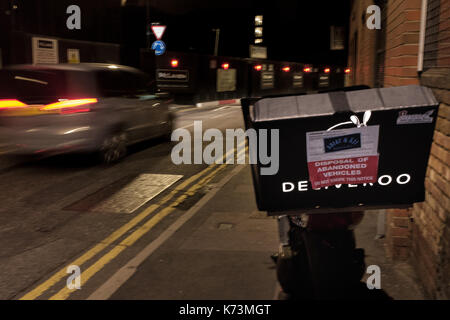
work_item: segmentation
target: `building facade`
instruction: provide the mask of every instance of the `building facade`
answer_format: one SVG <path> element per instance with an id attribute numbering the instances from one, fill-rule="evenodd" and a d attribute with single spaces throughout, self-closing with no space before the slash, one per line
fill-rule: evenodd
<path id="1" fill-rule="evenodd" d="M 386 249 L 389 256 L 396 260 L 406 260 L 412 263 L 428 297 L 435 299 L 450 299 L 450 113 L 450 0 L 361 0 L 352 1 L 349 32 L 349 48 L 348 63 L 352 68 L 352 73 L 347 80 L 348 85 L 364 84 L 374 87 L 386 87 L 418 84 L 430 87 L 440 103 L 431 152 L 429 159 L 425 184 L 426 190 L 425 201 L 414 205 L 413 209 L 403 210 L 388 210 L 386 217 Z M 375 4 L 379 9 L 380 29 L 370 29 L 367 25 L 367 21 L 374 12 L 367 8 Z"/>

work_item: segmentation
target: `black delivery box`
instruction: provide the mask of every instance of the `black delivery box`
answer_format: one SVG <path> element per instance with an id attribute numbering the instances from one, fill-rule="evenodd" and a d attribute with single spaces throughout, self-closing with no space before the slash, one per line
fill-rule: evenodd
<path id="1" fill-rule="evenodd" d="M 241 101 L 247 131 L 253 128 L 258 139 L 258 150 L 261 145 L 261 139 L 268 141 L 267 154 L 272 157 L 271 164 L 260 159 L 251 161 L 252 173 L 258 208 L 271 214 L 285 214 L 312 213 L 407 207 L 425 200 L 424 180 L 438 111 L 438 102 L 429 88 L 412 85 L 408 86 L 331 92 L 317 94 L 260 98 L 248 98 Z M 274 159 L 277 152 L 273 145 L 277 139 L 271 140 L 271 131 L 278 129 L 278 165 Z M 271 166 L 270 174 L 263 174 L 261 169 Z"/>

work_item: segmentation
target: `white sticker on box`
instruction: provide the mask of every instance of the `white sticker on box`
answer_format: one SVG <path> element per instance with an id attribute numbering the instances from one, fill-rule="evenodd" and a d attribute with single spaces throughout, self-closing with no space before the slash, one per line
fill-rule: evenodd
<path id="1" fill-rule="evenodd" d="M 378 151 L 379 125 L 375 126 L 365 126 L 357 128 L 310 132 L 306 132 L 307 157 L 309 177 L 313 188 L 317 188 L 330 186 L 338 184 L 350 184 L 371 183 L 376 182 L 379 156 Z"/>
<path id="2" fill-rule="evenodd" d="M 358 128 L 340 129 L 329 131 L 306 132 L 307 146 L 307 162 L 346 158 L 358 156 L 367 156 L 376 155 L 378 152 L 378 148 L 379 126 L 365 126 Z"/>

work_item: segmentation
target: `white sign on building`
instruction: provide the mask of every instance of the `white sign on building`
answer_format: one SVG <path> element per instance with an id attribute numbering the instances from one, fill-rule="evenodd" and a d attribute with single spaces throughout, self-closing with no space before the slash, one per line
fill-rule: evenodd
<path id="1" fill-rule="evenodd" d="M 267 59 L 267 47 L 260 46 L 250 45 L 250 58 L 254 58 Z"/>
<path id="2" fill-rule="evenodd" d="M 58 48 L 58 40 L 49 38 L 32 37 L 32 54 L 33 64 L 55 64 L 59 63 Z"/>
<path id="3" fill-rule="evenodd" d="M 236 69 L 230 69 L 226 70 L 222 69 L 217 69 L 217 92 L 236 91 Z"/>
<path id="4" fill-rule="evenodd" d="M 67 49 L 67 59 L 68 63 L 80 63 L 80 58 L 79 49 Z"/>

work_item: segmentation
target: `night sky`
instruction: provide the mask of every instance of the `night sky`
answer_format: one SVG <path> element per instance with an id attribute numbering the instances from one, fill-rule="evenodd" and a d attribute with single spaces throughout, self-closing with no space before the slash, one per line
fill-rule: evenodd
<path id="1" fill-rule="evenodd" d="M 329 1 L 269 0 L 248 1 L 239 0 L 149 0 L 149 22 L 159 22 L 168 26 L 167 30 L 163 38 L 167 45 L 168 50 L 212 54 L 214 49 L 214 35 L 213 28 L 220 28 L 220 36 L 219 55 L 242 57 L 249 57 L 249 44 L 253 43 L 253 27 L 254 15 L 261 13 L 264 17 L 264 45 L 268 47 L 268 58 L 273 60 L 292 61 L 317 64 L 346 65 L 347 50 L 330 51 L 330 25 L 348 26 L 350 0 Z M 137 48 L 146 46 L 146 35 L 147 19 L 146 0 L 128 0 L 125 7 L 120 6 L 121 0 L 28 0 L 19 4 L 15 29 L 31 33 L 83 40 L 118 43 Z M 82 30 L 67 30 L 64 23 L 68 16 L 64 10 L 71 4 L 80 5 L 82 12 Z M 152 34 L 151 41 L 155 40 Z"/>
<path id="2" fill-rule="evenodd" d="M 330 51 L 330 25 L 335 25 L 347 27 L 349 19 L 349 10 L 350 1 L 310 1 L 288 0 L 269 1 L 265 0 L 253 1 L 238 0 L 222 1 L 192 0 L 188 1 L 166 0 L 151 0 L 163 13 L 169 13 L 177 18 L 168 21 L 167 40 L 169 48 L 182 51 L 189 50 L 212 54 L 215 34 L 210 29 L 221 28 L 219 54 L 227 56 L 248 56 L 248 46 L 251 42 L 253 31 L 252 21 L 255 14 L 264 14 L 264 45 L 268 47 L 269 59 L 280 60 L 297 61 L 310 63 L 337 64 L 345 65 L 347 54 L 346 50 L 340 51 Z"/>

